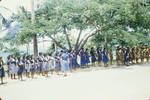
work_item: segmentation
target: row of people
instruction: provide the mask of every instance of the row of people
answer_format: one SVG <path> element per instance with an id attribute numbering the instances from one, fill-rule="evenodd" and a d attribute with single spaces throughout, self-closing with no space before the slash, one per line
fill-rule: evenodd
<path id="1" fill-rule="evenodd" d="M 41 73 L 44 76 L 48 77 L 48 72 L 50 71 L 52 74 L 54 71 L 57 72 L 61 71 L 64 76 L 67 76 L 67 72 L 71 71 L 73 69 L 80 65 L 78 65 L 76 57 L 74 52 L 72 52 L 70 53 L 65 50 L 60 51 L 62 52 L 58 52 L 53 56 L 46 54 L 39 53 L 39 57 L 38 55 L 37 59 L 34 59 L 32 55 L 24 56 L 17 58 L 12 55 L 8 57 L 7 61 L 8 71 L 8 77 L 11 77 L 11 79 L 16 79 L 16 75 L 18 75 L 18 79 L 23 80 L 23 75 L 25 74 L 29 79 L 29 77 L 34 78 L 34 74 L 40 75 Z M 1 62 L 0 69 L 1 67 L 0 72 L 1 81 L 3 84 L 3 78 L 5 75 L 4 67 L 2 66 L 3 64 L 3 62 L 1 58 Z"/>
<path id="2" fill-rule="evenodd" d="M 8 57 L 7 61 L 8 71 L 8 76 L 12 77 L 11 78 L 11 79 L 15 79 L 17 74 L 20 80 L 22 80 L 24 74 L 27 76 L 25 77 L 30 77 L 34 78 L 34 74 L 41 74 L 44 76 L 48 76 L 48 72 L 50 71 L 51 73 L 60 71 L 64 72 L 64 76 L 68 75 L 67 74 L 66 72 L 79 67 L 81 66 L 82 68 L 87 67 L 88 67 L 90 63 L 94 66 L 98 63 L 98 65 L 102 64 L 103 61 L 104 66 L 108 66 L 108 62 L 110 62 L 111 65 L 113 61 L 113 55 L 112 51 L 107 52 L 105 48 L 103 49 L 99 48 L 95 49 L 93 47 L 90 49 L 91 50 L 82 48 L 79 53 L 73 50 L 74 51 L 68 52 L 67 50 L 63 50 L 59 52 L 56 52 L 53 56 L 49 54 L 45 54 L 39 53 L 37 59 L 34 59 L 32 55 L 24 56 L 17 58 L 12 55 Z M 137 47 L 132 48 L 126 47 L 128 48 L 124 48 L 118 47 L 116 51 L 116 63 L 119 65 L 124 64 L 129 65 L 129 63 L 135 63 L 139 61 L 140 58 L 142 62 L 145 59 L 147 59 L 147 62 L 150 58 L 150 48 L 146 47 L 141 49 L 137 49 Z M 4 71 L 2 58 L 0 58 L 0 74 L 1 80 L 3 83 L 3 78 L 5 75 L 5 71 Z M 80 64 L 78 64 L 78 56 L 77 58 L 78 54 L 80 57 Z M 142 56 L 138 56 L 138 58 L 137 59 L 137 55 L 144 55 Z M 141 51 L 138 50 L 143 50 Z"/>
<path id="3" fill-rule="evenodd" d="M 140 63 L 144 62 L 145 59 L 147 62 L 150 60 L 150 47 L 148 46 L 141 46 L 143 47 L 138 47 L 128 48 L 130 47 L 125 48 L 121 47 L 117 47 L 116 54 L 116 59 L 117 65 L 125 65 L 123 64 L 127 65 L 132 64 L 136 64 L 142 62 Z"/>

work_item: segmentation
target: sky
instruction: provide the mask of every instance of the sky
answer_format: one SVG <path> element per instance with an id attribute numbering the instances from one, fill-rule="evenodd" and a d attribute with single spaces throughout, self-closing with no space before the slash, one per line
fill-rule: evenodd
<path id="1" fill-rule="evenodd" d="M 12 13 L 16 13 L 17 12 L 17 8 L 19 8 L 19 6 L 24 6 L 24 7 L 29 9 L 30 11 L 31 5 L 31 0 L 3 0 L 0 2 L 0 6 L 1 6 L 5 7 L 9 9 L 9 11 L 7 11 L 3 9 L 0 11 L 4 16 L 8 18 L 8 16 L 9 18 Z"/>

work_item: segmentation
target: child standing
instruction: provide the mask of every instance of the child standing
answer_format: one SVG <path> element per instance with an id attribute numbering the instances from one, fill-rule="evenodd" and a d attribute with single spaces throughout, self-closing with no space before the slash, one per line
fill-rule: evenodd
<path id="1" fill-rule="evenodd" d="M 3 66 L 3 61 L 1 56 L 0 59 L 0 72 L 1 84 L 5 84 L 3 83 L 3 79 L 5 76 L 5 72 Z"/>
<path id="2" fill-rule="evenodd" d="M 23 80 L 23 75 L 22 75 L 24 71 L 24 68 L 25 64 L 24 64 L 22 59 L 18 58 L 18 63 L 17 61 L 18 69 L 18 80 L 19 78 L 22 82 Z"/>

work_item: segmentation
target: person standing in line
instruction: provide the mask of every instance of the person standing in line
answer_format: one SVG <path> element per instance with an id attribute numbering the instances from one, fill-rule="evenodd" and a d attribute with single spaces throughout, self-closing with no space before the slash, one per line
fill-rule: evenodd
<path id="1" fill-rule="evenodd" d="M 88 67 L 89 67 L 90 59 L 90 55 L 88 49 L 86 47 L 85 53 L 85 57 L 86 61 L 85 59 L 86 65 Z"/>
<path id="2" fill-rule="evenodd" d="M 85 55 L 84 48 L 81 48 L 79 55 L 80 57 L 80 63 L 81 67 L 84 67 L 85 65 L 85 61 L 86 59 Z"/>
<path id="3" fill-rule="evenodd" d="M 64 50 L 61 56 L 61 70 L 63 73 L 64 77 L 68 76 L 67 75 L 67 71 L 68 73 L 70 71 L 69 66 L 69 56 L 67 52 L 65 51 Z"/>
<path id="4" fill-rule="evenodd" d="M 44 75 L 43 70 L 43 55 L 40 51 L 38 58 L 39 65 L 39 69 L 38 69 L 40 74 L 42 74 L 42 77 Z"/>
<path id="5" fill-rule="evenodd" d="M 38 63 L 36 59 L 35 61 L 32 57 L 30 60 L 29 67 L 30 65 L 31 78 L 33 79 L 36 71 L 38 67 Z"/>
<path id="6" fill-rule="evenodd" d="M 17 69 L 16 64 L 16 60 L 13 55 L 11 55 L 10 62 L 10 67 L 11 79 L 16 79 Z"/>
<path id="7" fill-rule="evenodd" d="M 79 65 L 77 61 L 77 55 L 75 51 L 73 49 L 72 54 L 72 61 L 73 69 L 77 69 L 75 68 L 79 67 Z"/>
<path id="8" fill-rule="evenodd" d="M 110 65 L 113 65 L 113 55 L 112 48 L 109 52 Z"/>
<path id="9" fill-rule="evenodd" d="M 3 65 L 3 60 L 1 56 L 0 58 L 0 74 L 1 84 L 4 84 L 3 79 L 5 76 L 5 71 Z"/>
<path id="10" fill-rule="evenodd" d="M 101 48 L 97 48 L 98 61 L 98 65 L 101 66 L 102 58 L 102 52 Z"/>
<path id="11" fill-rule="evenodd" d="M 125 63 L 125 65 L 129 66 L 130 58 L 129 59 L 130 55 L 129 57 L 130 49 L 128 46 L 127 48 L 124 55 Z"/>
<path id="12" fill-rule="evenodd" d="M 145 53 L 144 51 L 145 55 L 146 61 L 149 62 L 149 55 L 150 57 L 149 53 L 149 49 L 147 45 L 145 48 Z"/>
<path id="13" fill-rule="evenodd" d="M 61 70 L 61 62 L 60 61 L 61 57 L 61 53 L 57 52 L 56 52 L 54 56 L 54 62 L 55 70 L 58 76 L 59 75 L 60 75 L 59 71 Z"/>
<path id="14" fill-rule="evenodd" d="M 71 73 L 73 68 L 73 62 L 72 64 L 73 60 L 73 56 L 72 52 L 70 52 L 68 53 L 69 57 L 69 66 Z"/>
<path id="15" fill-rule="evenodd" d="M 96 60 L 96 56 L 95 51 L 93 46 L 90 51 L 91 58 L 92 66 L 96 67 L 95 66 L 95 63 L 97 59 Z"/>
<path id="16" fill-rule="evenodd" d="M 43 64 L 43 71 L 45 76 L 48 77 L 49 66 L 48 65 L 48 59 L 47 54 L 44 54 L 43 62 L 42 66 Z"/>
<path id="17" fill-rule="evenodd" d="M 23 75 L 25 64 L 23 63 L 23 59 L 19 58 L 18 59 L 18 63 L 17 61 L 18 69 L 18 79 L 22 81 L 23 81 Z"/>
<path id="18" fill-rule="evenodd" d="M 11 69 L 10 64 L 11 64 L 10 59 L 10 54 L 7 58 L 7 66 L 8 78 L 10 77 L 10 69 L 11 71 L 10 67 Z"/>
<path id="19" fill-rule="evenodd" d="M 53 58 L 51 54 L 49 54 L 48 57 L 48 64 L 50 68 L 49 71 L 50 69 L 51 75 L 53 74 L 55 70 L 54 61 L 54 56 Z"/>
<path id="20" fill-rule="evenodd" d="M 105 48 L 104 48 L 102 52 L 102 60 L 104 64 L 104 67 L 108 67 L 109 57 L 108 59 L 108 54 Z"/>
<path id="21" fill-rule="evenodd" d="M 140 55 L 141 63 L 145 62 L 144 61 L 144 47 L 142 45 L 140 48 Z"/>
<path id="22" fill-rule="evenodd" d="M 31 65 L 30 61 L 30 57 L 29 54 L 26 58 L 25 64 L 26 76 L 28 79 L 30 76 L 30 71 Z"/>

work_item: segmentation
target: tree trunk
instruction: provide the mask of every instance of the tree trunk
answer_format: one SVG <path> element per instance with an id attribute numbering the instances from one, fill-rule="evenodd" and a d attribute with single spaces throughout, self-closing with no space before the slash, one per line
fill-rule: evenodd
<path id="1" fill-rule="evenodd" d="M 37 59 L 38 53 L 38 47 L 37 38 L 37 34 L 35 34 L 33 38 L 33 49 L 34 55 L 34 59 Z M 31 15 L 32 19 L 31 17 L 32 23 L 33 24 L 34 24 L 35 18 L 34 4 L 34 0 L 32 0 L 31 3 L 32 13 L 32 17 Z"/>
<path id="2" fill-rule="evenodd" d="M 66 37 L 69 49 L 70 50 L 72 50 L 71 43 L 68 35 L 66 30 L 66 26 L 62 27 L 64 28 L 64 33 Z"/>
<path id="3" fill-rule="evenodd" d="M 26 44 L 26 49 L 27 51 L 26 50 L 28 56 L 29 54 L 29 43 Z"/>
<path id="4" fill-rule="evenodd" d="M 65 47 L 61 45 L 57 40 L 56 42 L 56 39 L 51 36 L 49 36 L 56 45 L 54 46 L 57 46 L 63 49 L 65 49 Z"/>
<path id="5" fill-rule="evenodd" d="M 84 48 L 84 46 L 87 42 L 89 38 L 93 36 L 99 31 L 101 30 L 93 29 L 78 43 L 76 51 L 78 53 L 83 46 Z"/>
<path id="6" fill-rule="evenodd" d="M 37 59 L 38 53 L 38 47 L 37 38 L 37 34 L 35 34 L 33 40 L 33 44 L 34 54 L 34 58 Z"/>
<path id="7" fill-rule="evenodd" d="M 76 43 L 74 49 L 76 50 L 78 46 L 79 41 L 82 33 L 82 29 L 80 29 L 77 40 L 76 39 Z"/>
<path id="8" fill-rule="evenodd" d="M 84 47 L 84 46 L 87 42 L 89 38 L 95 35 L 95 33 L 91 34 L 89 36 L 85 37 L 83 41 L 82 40 L 81 44 L 79 44 L 77 51 L 80 51 L 81 48 Z"/>

